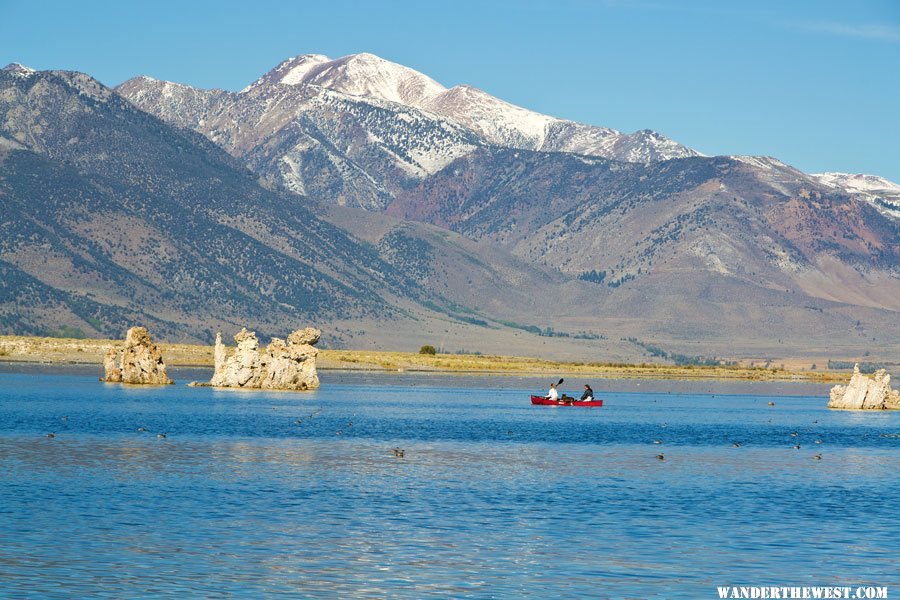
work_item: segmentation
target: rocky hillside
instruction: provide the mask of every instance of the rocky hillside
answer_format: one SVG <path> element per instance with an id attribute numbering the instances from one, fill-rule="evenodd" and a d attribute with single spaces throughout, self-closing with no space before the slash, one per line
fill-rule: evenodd
<path id="1" fill-rule="evenodd" d="M 654 132 L 645 130 L 631 134 L 562 120 L 517 107 L 467 85 L 447 89 L 421 73 L 367 53 L 332 60 L 320 55 L 302 55 L 285 61 L 237 94 L 138 77 L 115 88 L 138 107 L 170 123 L 194 129 L 245 161 L 269 186 L 307 195 L 332 203 L 381 210 L 402 191 L 479 147 L 494 146 L 560 152 L 573 152 L 628 161 L 655 161 L 698 154 Z"/>
<path id="2" fill-rule="evenodd" d="M 254 175 L 201 135 L 172 127 L 143 112 L 87 75 L 67 72 L 30 72 L 14 69 L 0 72 L 0 135 L 6 141 L 0 151 L 0 196 L 4 209 L 0 218 L 0 267 L 5 272 L 0 287 L 2 324 L 17 333 L 30 333 L 64 325 L 92 334 L 118 334 L 123 322 L 138 318 L 154 326 L 161 335 L 186 335 L 209 341 L 212 328 L 253 319 L 262 326 L 312 318 L 361 318 L 371 314 L 396 315 L 396 301 L 419 299 L 422 293 L 416 282 L 380 259 L 375 248 L 361 244 L 310 212 L 302 202 L 281 197 L 259 186 Z"/>
<path id="3" fill-rule="evenodd" d="M 724 275 L 764 289 L 789 289 L 832 300 L 900 310 L 900 222 L 883 216 L 867 201 L 834 190 L 772 158 L 696 157 L 651 164 L 627 164 L 577 156 L 494 149 L 483 149 L 448 166 L 390 205 L 387 212 L 398 217 L 425 221 L 454 230 L 470 238 L 498 243 L 520 257 L 614 288 L 627 283 L 638 287 L 647 276 L 679 271 Z"/>

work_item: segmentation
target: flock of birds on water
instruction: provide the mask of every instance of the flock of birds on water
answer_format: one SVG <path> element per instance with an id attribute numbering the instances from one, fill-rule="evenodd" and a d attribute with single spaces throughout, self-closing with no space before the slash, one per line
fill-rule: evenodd
<path id="1" fill-rule="evenodd" d="M 732 448 L 740 448 L 744 445 L 737 440 L 732 443 Z M 815 460 L 822 460 L 822 453 L 817 453 L 811 457 Z M 656 455 L 657 460 L 665 460 L 665 456 L 662 452 Z M 801 446 L 798 442 L 791 447 L 796 450 L 800 450 Z M 798 437 L 800 432 L 794 431 L 789 434 L 792 437 Z M 658 445 L 662 445 L 663 441 L 661 439 L 657 439 L 652 442 Z M 818 445 L 824 442 L 820 439 L 814 440 L 814 444 Z M 667 423 L 662 425 L 663 428 L 667 427 Z M 818 424 L 818 421 L 814 422 Z"/>
<path id="2" fill-rule="evenodd" d="M 321 413 L 323 409 L 316 409 L 308 415 L 304 417 L 299 417 L 294 419 L 293 424 L 299 426 L 313 419 Z M 406 451 L 402 448 L 398 447 L 393 447 L 391 451 L 394 457 L 400 459 L 405 458 Z M 135 430 L 141 433 L 146 433 L 150 431 L 146 426 L 142 425 Z M 155 436 L 159 439 L 166 439 L 169 435 L 165 432 L 160 432 Z M 51 432 L 46 434 L 46 438 L 54 440 L 57 436 L 56 432 Z M 69 416 L 64 416 L 59 419 L 66 424 L 69 420 Z M 343 429 L 339 429 L 335 432 L 335 436 L 339 436 L 343 435 Z M 344 427 L 349 428 L 353 426 L 353 421 L 347 421 Z M 277 410 L 277 407 L 272 407 L 272 410 Z"/>
<path id="3" fill-rule="evenodd" d="M 732 448 L 740 448 L 744 445 L 739 441 L 732 441 Z M 812 460 L 822 460 L 822 453 L 817 453 L 812 456 Z M 798 443 L 796 443 L 790 447 L 795 450 L 800 450 L 802 446 Z M 665 460 L 665 456 L 662 452 L 656 455 L 657 460 Z M 792 431 L 789 435 L 794 438 L 798 437 L 800 434 L 796 431 Z M 815 439 L 814 444 L 818 445 L 823 443 L 823 439 Z M 662 439 L 657 439 L 652 443 L 660 445 L 663 444 Z M 775 402 L 770 401 L 766 404 L 771 407 L 775 407 Z M 667 428 L 668 424 L 664 423 L 660 426 L 663 428 Z M 813 424 L 818 424 L 818 420 L 814 420 Z M 773 422 L 769 418 L 768 423 Z"/>
<path id="4" fill-rule="evenodd" d="M 317 417 L 322 412 L 322 408 L 312 411 L 308 416 L 295 418 L 293 424 L 299 426 Z M 397 447 L 393 447 L 391 452 L 395 458 L 401 459 L 405 458 L 406 452 L 403 448 Z M 137 428 L 138 432 L 145 433 L 150 432 L 148 428 L 142 425 Z M 159 439 L 167 439 L 167 432 L 160 432 L 155 436 Z M 664 461 L 666 457 L 662 452 L 656 454 L 656 459 L 660 461 Z M 744 445 L 737 440 L 732 443 L 732 448 L 740 448 Z M 811 458 L 815 460 L 822 460 L 822 453 L 816 453 Z M 55 432 L 51 432 L 45 435 L 49 439 L 53 439 L 57 437 Z M 791 438 L 796 438 L 800 435 L 798 431 L 794 431 L 789 434 Z M 652 444 L 663 445 L 663 439 L 655 439 Z M 343 436 L 343 427 L 335 432 L 335 436 Z M 796 443 L 791 447 L 796 450 L 802 449 L 800 443 Z M 353 421 L 347 421 L 344 428 L 351 428 L 353 425 Z M 65 423 L 69 421 L 69 416 L 63 416 L 60 420 Z M 823 443 L 823 439 L 815 439 L 814 444 L 818 445 Z M 668 423 L 663 423 L 659 426 L 664 429 L 668 427 Z M 506 433 L 508 437 L 513 435 L 513 431 L 509 430 Z M 768 406 L 775 406 L 775 402 L 769 401 Z M 818 424 L 818 420 L 814 420 L 814 424 Z M 275 406 L 271 410 L 278 410 Z"/>

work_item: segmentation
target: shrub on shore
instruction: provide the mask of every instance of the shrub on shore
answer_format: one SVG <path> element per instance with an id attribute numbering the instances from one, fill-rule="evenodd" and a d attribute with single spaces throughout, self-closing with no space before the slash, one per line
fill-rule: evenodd
<path id="1" fill-rule="evenodd" d="M 436 350 L 434 346 L 430 345 L 422 345 L 419 351 L 419 354 L 426 355 L 436 355 Z"/>

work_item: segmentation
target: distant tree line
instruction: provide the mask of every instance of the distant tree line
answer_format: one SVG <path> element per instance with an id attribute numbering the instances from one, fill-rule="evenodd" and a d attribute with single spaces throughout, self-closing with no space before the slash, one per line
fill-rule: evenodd
<path id="1" fill-rule="evenodd" d="M 886 369 L 890 367 L 900 366 L 898 363 L 885 363 L 863 362 L 859 362 L 859 368 L 861 373 L 870 374 L 880 369 Z M 828 360 L 828 369 L 833 370 L 847 370 L 852 369 L 856 363 L 852 361 L 844 361 Z"/>
<path id="2" fill-rule="evenodd" d="M 645 342 L 643 342 L 634 337 L 628 337 L 620 339 L 636 345 L 642 348 L 651 356 L 669 360 L 680 366 L 732 366 L 736 365 L 736 361 L 727 361 L 713 357 L 711 358 L 700 355 L 696 356 L 690 356 L 664 350 L 658 346 Z"/>

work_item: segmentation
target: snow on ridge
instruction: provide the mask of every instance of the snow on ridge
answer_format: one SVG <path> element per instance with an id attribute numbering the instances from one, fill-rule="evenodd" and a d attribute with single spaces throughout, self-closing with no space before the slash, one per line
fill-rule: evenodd
<path id="1" fill-rule="evenodd" d="M 368 53 L 359 53 L 333 59 L 323 55 L 301 55 L 287 60 L 248 87 L 245 91 L 264 84 L 297 86 L 302 85 L 315 85 L 353 96 L 382 100 L 399 103 L 418 108 L 427 100 L 443 92 L 446 88 L 434 80 L 415 70 Z"/>
<path id="2" fill-rule="evenodd" d="M 8 72 L 20 78 L 27 78 L 38 72 L 34 69 L 17 62 L 12 62 L 1 69 L 5 72 Z"/>
<path id="3" fill-rule="evenodd" d="M 286 85 L 295 85 L 303 83 L 303 78 L 316 66 L 333 60 L 324 55 L 316 54 L 304 54 L 292 58 L 285 61 L 275 68 L 273 72 L 278 83 Z"/>
<path id="4" fill-rule="evenodd" d="M 770 156 L 740 155 L 728 155 L 727 158 L 728 158 L 766 170 L 773 170 L 777 168 L 790 168 L 790 167 L 778 159 Z"/>
<path id="5" fill-rule="evenodd" d="M 835 172 L 826 172 L 809 175 L 814 179 L 826 186 L 859 197 L 868 202 L 882 214 L 900 221 L 900 185 L 880 176 L 864 174 L 854 174 Z"/>
<path id="6" fill-rule="evenodd" d="M 494 143 L 508 143 L 511 136 L 524 136 L 537 148 L 543 144 L 549 125 L 559 120 L 555 118 L 520 107 L 493 96 L 477 88 L 466 85 L 459 85 L 445 91 L 433 98 L 422 108 L 451 119 L 470 128 L 487 137 Z"/>
<path id="7" fill-rule="evenodd" d="M 241 90 L 240 93 L 245 93 L 264 85 L 275 85 L 283 83 L 290 85 L 296 85 L 302 82 L 298 81 L 306 71 L 314 66 L 332 60 L 325 55 L 315 54 L 302 54 L 287 59 L 278 64 L 275 68 L 266 73 L 261 77 Z"/>
<path id="8" fill-rule="evenodd" d="M 855 174 L 836 172 L 826 172 L 810 175 L 821 183 L 833 187 L 861 192 L 886 192 L 894 194 L 900 194 L 900 185 L 880 176 L 865 174 Z"/>

